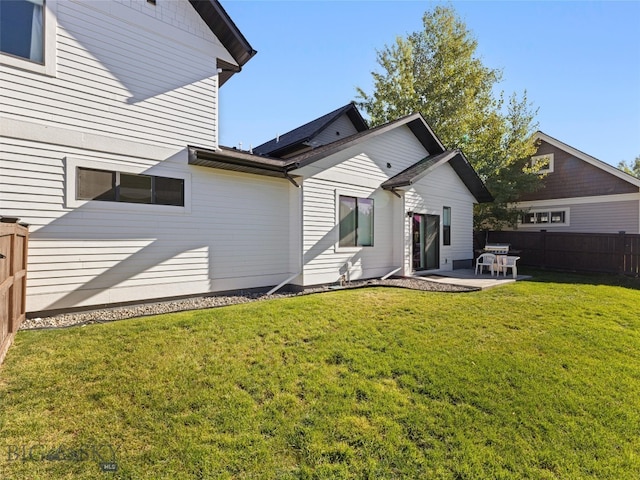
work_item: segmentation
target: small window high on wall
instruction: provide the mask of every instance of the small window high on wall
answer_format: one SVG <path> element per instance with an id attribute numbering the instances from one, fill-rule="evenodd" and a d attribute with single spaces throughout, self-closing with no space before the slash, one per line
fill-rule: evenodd
<path id="1" fill-rule="evenodd" d="M 374 199 L 362 198 L 340 195 L 339 198 L 339 247 L 348 247 L 373 246 L 374 230 Z"/>
<path id="2" fill-rule="evenodd" d="M 76 195 L 78 200 L 92 200 L 131 203 L 184 206 L 184 179 L 126 173 L 106 170 L 77 167 L 77 178 Z"/>
<path id="3" fill-rule="evenodd" d="M 44 0 L 0 0 L 0 51 L 4 53 L 40 64 L 44 64 Z"/>
<path id="4" fill-rule="evenodd" d="M 520 225 L 523 226 L 548 225 L 569 225 L 569 209 L 554 209 L 552 210 L 541 210 L 531 211 L 523 214 L 520 220 Z"/>

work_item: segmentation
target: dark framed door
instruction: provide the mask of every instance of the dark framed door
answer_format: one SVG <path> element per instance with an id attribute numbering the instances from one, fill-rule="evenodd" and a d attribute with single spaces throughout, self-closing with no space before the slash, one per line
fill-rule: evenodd
<path id="1" fill-rule="evenodd" d="M 439 268 L 439 244 L 440 218 L 438 215 L 418 214 L 413 213 L 412 218 L 412 265 L 414 270 L 426 270 Z"/>

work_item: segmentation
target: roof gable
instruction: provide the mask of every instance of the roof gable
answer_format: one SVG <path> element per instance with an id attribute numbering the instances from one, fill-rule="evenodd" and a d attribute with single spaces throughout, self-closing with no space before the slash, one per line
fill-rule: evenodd
<path id="1" fill-rule="evenodd" d="M 363 131 L 338 141 L 330 143 L 309 151 L 300 154 L 290 158 L 289 161 L 294 162 L 300 167 L 310 164 L 327 156 L 341 151 L 351 147 L 392 130 L 406 125 L 418 140 L 430 154 L 435 154 L 444 152 L 445 148 L 423 118 L 419 113 L 415 113 L 377 127 Z"/>
<path id="2" fill-rule="evenodd" d="M 258 146 L 253 148 L 253 152 L 260 155 L 266 155 L 281 158 L 312 148 L 311 144 L 314 138 L 318 137 L 321 133 L 327 129 L 342 116 L 346 115 L 357 132 L 368 130 L 368 126 L 353 102 L 346 105 L 288 132 Z"/>
<path id="3" fill-rule="evenodd" d="M 492 202 L 493 198 L 480 178 L 460 150 L 447 151 L 420 114 L 416 113 L 374 128 L 362 131 L 349 137 L 322 146 L 286 159 L 257 155 L 254 148 L 253 153 L 222 147 L 218 151 L 189 146 L 189 164 L 291 179 L 296 170 L 396 129 L 406 126 L 425 149 L 429 155 L 381 184 L 381 188 L 393 191 L 413 184 L 440 166 L 448 163 L 479 203 Z"/>
<path id="4" fill-rule="evenodd" d="M 237 64 L 237 66 L 219 59 L 217 66 L 223 71 L 219 74 L 219 86 L 223 85 L 233 74 L 239 72 L 244 65 L 257 53 L 252 47 L 221 5 L 217 0 L 189 0 L 193 7 L 214 34 L 235 60 Z"/>
<path id="5" fill-rule="evenodd" d="M 587 163 L 603 171 L 640 188 L 640 179 L 637 178 L 619 169 L 568 145 L 548 135 L 541 131 L 538 131 L 534 136 L 534 140 L 541 140 L 555 147 L 568 153 L 574 157 Z"/>
<path id="6" fill-rule="evenodd" d="M 394 190 L 402 188 L 409 187 L 439 167 L 448 163 L 479 203 L 488 203 L 494 200 L 491 194 L 461 151 L 456 149 L 447 151 L 437 154 L 428 156 L 386 181 L 382 183 L 381 188 L 388 190 Z"/>

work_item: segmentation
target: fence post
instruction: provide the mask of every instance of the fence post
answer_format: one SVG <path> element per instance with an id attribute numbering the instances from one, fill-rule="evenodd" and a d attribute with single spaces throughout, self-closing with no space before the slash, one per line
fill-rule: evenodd
<path id="1" fill-rule="evenodd" d="M 618 266 L 618 274 L 625 274 L 625 255 L 626 235 L 626 231 L 619 231 L 618 233 L 616 253 Z"/>
<path id="2" fill-rule="evenodd" d="M 547 230 L 545 229 L 541 229 L 540 232 L 540 242 L 542 246 L 542 262 L 541 268 L 545 269 L 547 265 L 547 247 L 546 234 Z"/>

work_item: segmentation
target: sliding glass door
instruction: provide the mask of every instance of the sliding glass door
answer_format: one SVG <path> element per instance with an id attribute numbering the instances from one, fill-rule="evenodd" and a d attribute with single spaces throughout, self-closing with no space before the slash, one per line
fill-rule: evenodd
<path id="1" fill-rule="evenodd" d="M 439 268 L 439 242 L 440 218 L 438 215 L 416 214 L 412 214 L 412 265 L 414 270 L 422 270 L 435 269 Z"/>

